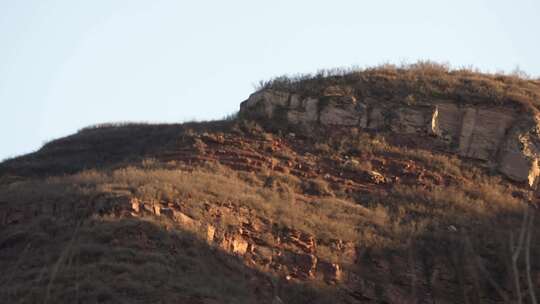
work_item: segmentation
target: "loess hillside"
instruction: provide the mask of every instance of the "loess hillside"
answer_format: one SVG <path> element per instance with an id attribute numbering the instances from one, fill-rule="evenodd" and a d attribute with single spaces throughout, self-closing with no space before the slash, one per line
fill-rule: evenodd
<path id="1" fill-rule="evenodd" d="M 533 303 L 540 288 L 539 229 L 533 220 L 537 214 L 536 184 L 512 178 L 491 161 L 454 151 L 435 134 L 410 134 L 390 127 L 370 128 L 365 125 L 321 124 L 320 115 L 315 125 L 292 124 L 242 111 L 240 117 L 223 121 L 161 125 L 131 124 L 105 125 L 86 128 L 76 134 L 47 143 L 37 152 L 4 161 L 0 168 L 0 303 L 378 303 Z M 307 98 L 325 96 L 328 87 L 350 90 L 355 99 L 377 98 L 381 102 L 408 103 L 402 100 L 444 100 L 475 105 L 488 103 L 536 115 L 539 83 L 513 77 L 446 71 L 437 66 L 401 70 L 378 68 L 358 73 L 290 80 L 278 79 L 264 85 L 261 90 L 294 93 Z M 497 159 L 502 150 L 498 150 L 488 156 Z M 483 144 L 478 151 L 491 151 Z"/>

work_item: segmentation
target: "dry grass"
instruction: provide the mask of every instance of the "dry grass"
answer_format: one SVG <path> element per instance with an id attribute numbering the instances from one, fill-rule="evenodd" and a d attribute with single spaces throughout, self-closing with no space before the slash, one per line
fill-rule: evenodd
<path id="1" fill-rule="evenodd" d="M 15 224 L 3 230 L 0 236 L 0 265 L 6 269 L 0 294 L 6 299 L 21 299 L 25 302 L 44 301 L 53 302 L 158 302 L 163 294 L 179 296 L 179 302 L 191 300 L 181 296 L 200 296 L 223 299 L 232 303 L 255 302 L 246 287 L 249 283 L 241 271 L 250 271 L 237 262 L 233 270 L 205 245 L 200 242 L 200 236 L 178 231 L 163 218 L 123 219 L 113 216 L 115 204 L 123 198 L 136 197 L 142 200 L 180 203 L 184 211 L 197 220 L 210 221 L 220 229 L 238 230 L 243 220 L 235 213 L 226 215 L 217 223 L 209 217 L 207 206 L 233 205 L 232 210 L 249 209 L 252 217 L 268 220 L 272 227 L 297 229 L 313 235 L 317 240 L 316 254 L 320 259 L 347 265 L 357 263 L 338 255 L 331 245 L 336 240 L 350 241 L 365 251 L 401 255 L 417 250 L 417 259 L 429 263 L 458 256 L 454 264 L 466 264 L 471 251 L 476 253 L 495 265 L 488 270 L 503 282 L 506 273 L 499 269 L 506 262 L 509 232 L 519 225 L 524 200 L 513 197 L 514 186 L 485 170 L 456 157 L 421 149 L 394 146 L 384 138 L 385 134 L 370 134 L 351 129 L 347 136 L 327 136 L 325 140 L 310 144 L 309 139 L 299 140 L 300 149 L 288 148 L 270 155 L 275 159 L 297 161 L 303 156 L 319 177 L 313 178 L 265 169 L 251 172 L 237 171 L 213 162 L 189 166 L 176 162 L 164 163 L 153 157 L 159 149 L 185 143 L 197 154 L 209 154 L 213 147 L 192 135 L 214 128 L 222 131 L 223 124 L 202 126 L 194 125 L 166 125 L 157 127 L 145 125 L 105 126 L 83 130 L 75 136 L 57 140 L 45 146 L 39 155 L 7 161 L 11 172 L 32 171 L 26 177 L 0 184 L 0 205 L 4 210 L 29 212 L 37 217 L 30 223 Z M 337 185 L 333 178 L 344 172 L 350 176 L 371 170 L 376 165 L 384 173 L 383 162 L 410 162 L 415 170 L 443 175 L 446 179 L 441 183 L 430 182 L 361 184 L 376 190 L 359 199 L 361 192 L 340 191 L 348 186 L 344 183 Z M 293 141 L 292 137 L 281 137 L 277 134 L 266 134 L 258 124 L 251 122 L 238 122 L 231 125 L 230 133 L 256 137 L 254 145 L 242 148 L 267 151 L 269 140 Z M 331 178 L 327 178 L 315 168 L 318 162 L 337 166 L 330 168 Z M 423 67 L 423 77 L 455 72 L 434 68 Z M 53 176 L 47 178 L 33 174 L 37 168 Z M 534 243 L 531 255 L 538 254 L 539 247 Z M 471 240 L 465 249 L 464 234 Z M 273 238 L 262 236 L 270 246 Z M 361 73 L 384 73 L 381 69 Z M 298 296 L 300 304 L 307 298 Z M 58 216 L 51 216 L 51 207 Z"/>
<path id="2" fill-rule="evenodd" d="M 477 178 L 478 173 L 468 173 L 474 182 L 451 186 L 434 186 L 430 188 L 403 185 L 395 187 L 387 198 L 382 197 L 362 206 L 357 204 L 352 197 L 342 196 L 336 198 L 326 181 L 319 179 L 302 182 L 295 176 L 277 173 L 265 173 L 258 175 L 240 173 L 215 163 L 209 163 L 194 170 L 173 165 L 160 164 L 151 159 L 143 161 L 140 167 L 129 167 L 107 171 L 90 170 L 72 175 L 48 178 L 44 181 L 32 181 L 13 184 L 8 188 L 1 188 L 0 195 L 7 201 L 17 201 L 20 205 L 31 204 L 36 201 L 55 201 L 59 208 L 79 208 L 81 214 L 85 214 L 85 208 L 92 208 L 75 202 L 74 198 L 91 198 L 101 194 L 134 196 L 146 201 L 181 202 L 192 216 L 204 221 L 204 202 L 218 203 L 229 202 L 239 207 L 247 207 L 263 218 L 271 219 L 279 225 L 303 230 L 323 240 L 338 239 L 369 243 L 370 239 L 362 239 L 362 231 L 369 227 L 378 230 L 387 240 L 387 245 L 395 241 L 385 219 L 392 217 L 402 226 L 398 229 L 410 231 L 415 224 L 410 219 L 429 222 L 429 227 L 454 224 L 458 221 L 465 224 L 470 218 L 491 218 L 500 213 L 519 211 L 522 205 L 509 192 L 497 178 Z M 416 157 L 435 169 L 463 174 L 461 165 L 457 160 L 424 152 L 400 150 L 404 158 Z M 296 196 L 299 191 L 319 198 L 307 201 Z M 34 189 L 29 192 L 23 189 Z"/>
<path id="3" fill-rule="evenodd" d="M 11 207 L 28 210 L 54 205 L 55 215 L 36 209 L 38 216 L 30 225 L 15 226 L 5 231 L 0 240 L 1 256 L 4 261 L 10 261 L 21 252 L 20 247 L 29 246 L 35 249 L 20 257 L 22 268 L 16 265 L 8 268 L 11 277 L 10 282 L 0 289 L 0 295 L 11 302 L 33 302 L 45 299 L 46 303 L 69 302 L 156 302 L 176 294 L 180 302 L 187 301 L 190 296 L 209 297 L 232 303 L 253 303 L 254 299 L 246 287 L 247 282 L 240 263 L 232 270 L 230 261 L 225 263 L 199 241 L 198 236 L 191 236 L 182 231 L 174 232 L 167 223 L 155 218 L 135 219 L 121 219 L 108 215 L 115 206 L 105 206 L 116 202 L 106 197 L 135 196 L 144 200 L 181 201 L 188 214 L 205 222 L 204 202 L 229 202 L 239 207 L 249 207 L 259 216 L 274 220 L 279 225 L 308 231 L 323 239 L 356 238 L 354 227 L 362 220 L 370 222 L 370 210 L 346 201 L 327 199 L 311 203 L 295 200 L 293 191 L 288 187 L 279 192 L 260 186 L 264 181 L 257 176 L 248 179 L 234 171 L 216 164 L 208 164 L 197 169 L 160 164 L 150 158 L 142 162 L 141 167 L 129 167 L 112 170 L 89 170 L 76 174 L 22 182 L 0 187 L 0 195 Z M 307 292 L 305 287 L 298 287 L 297 291 L 286 290 L 293 302 L 314 297 L 315 293 Z M 294 176 L 274 176 L 275 183 L 301 188 L 301 183 Z M 224 220 L 221 229 L 228 229 L 227 225 L 241 223 Z M 100 216 L 98 210 L 109 210 Z M 14 231 L 16 226 L 24 231 Z"/>
<path id="4" fill-rule="evenodd" d="M 339 86 L 352 89 L 355 95 L 363 97 L 373 97 L 381 100 L 414 102 L 419 100 L 426 101 L 436 99 L 450 99 L 460 102 L 492 104 L 516 104 L 529 110 L 540 109 L 540 86 L 538 81 L 532 79 L 523 72 L 487 74 L 471 68 L 463 68 L 453 69 L 448 65 L 427 61 L 411 64 L 393 65 L 389 64 L 363 69 L 351 68 L 324 70 L 314 74 L 299 75 L 294 77 L 282 76 L 266 82 L 261 82 L 258 89 L 274 89 L 294 92 L 309 96 L 321 96 L 324 90 L 330 86 Z"/>
<path id="5" fill-rule="evenodd" d="M 196 238 L 183 231 L 167 231 L 157 222 L 111 219 L 104 218 L 86 220 L 78 231 L 65 223 L 48 223 L 61 229 L 56 235 L 47 233 L 41 237 L 46 239 L 40 244 L 36 244 L 37 233 L 28 232 L 27 241 L 34 247 L 33 252 L 26 257 L 22 267 L 14 269 L 15 273 L 10 282 L 5 282 L 0 290 L 3 301 L 10 303 L 139 303 L 170 301 L 185 302 L 198 297 L 218 299 L 233 303 L 253 303 L 254 299 L 246 287 L 249 282 L 243 277 L 245 273 L 239 261 L 230 260 L 227 267 L 218 256 Z M 70 233 L 74 236 L 67 247 L 63 236 Z M 174 255 L 170 254 L 173 247 L 176 251 Z M 9 258 L 7 254 L 3 253 L 2 258 Z"/>
<path id="6" fill-rule="evenodd" d="M 367 220 L 369 210 L 350 202 L 337 199 L 325 198 L 313 203 L 296 200 L 294 191 L 305 187 L 306 191 L 318 195 L 331 195 L 327 182 L 316 180 L 304 186 L 295 176 L 280 174 L 267 177 L 262 181 L 260 176 L 250 177 L 217 164 L 209 164 L 196 170 L 184 170 L 180 168 L 167 168 L 148 160 L 144 162 L 145 168 L 128 167 L 107 172 L 90 170 L 73 175 L 49 178 L 44 181 L 32 181 L 15 184 L 8 188 L 0 189 L 1 196 L 8 201 L 16 201 L 23 206 L 38 201 L 55 201 L 59 208 L 93 208 L 80 203 L 76 203 L 77 199 L 95 197 L 101 194 L 134 196 L 146 201 L 161 201 L 166 202 L 181 201 L 190 214 L 203 221 L 204 207 L 203 202 L 229 202 L 239 207 L 247 207 L 255 211 L 261 217 L 272 219 L 279 225 L 301 229 L 314 234 L 320 238 L 347 239 L 354 240 L 356 227 L 362 220 Z M 29 193 L 22 189 L 34 189 Z"/>
<path id="7" fill-rule="evenodd" d="M 507 236 L 504 230 L 518 222 L 523 205 L 511 195 L 498 179 L 470 172 L 473 183 L 444 187 L 396 186 L 388 196 L 363 207 L 347 197 L 318 196 L 311 200 L 300 199 L 296 192 L 303 189 L 302 182 L 293 176 L 282 174 L 260 176 L 237 172 L 217 164 L 210 163 L 196 169 L 162 164 L 150 159 L 143 162 L 141 166 L 121 168 L 109 171 L 91 170 L 72 175 L 16 183 L 0 188 L 0 198 L 23 205 L 55 203 L 57 209 L 79 214 L 79 219 L 89 215 L 89 209 L 97 207 L 91 203 L 102 194 L 135 196 L 144 200 L 181 201 L 189 214 L 205 222 L 204 202 L 228 202 L 239 207 L 248 207 L 256 215 L 272 220 L 279 226 L 299 229 L 314 235 L 319 241 L 316 254 L 322 259 L 346 265 L 355 261 L 344 260 L 326 243 L 337 239 L 353 241 L 371 250 L 406 251 L 412 238 L 425 254 L 432 256 L 445 255 L 452 249 L 450 226 L 470 236 L 477 252 L 484 255 L 488 244 Z M 236 303 L 249 303 L 253 301 L 245 286 L 249 283 L 238 272 L 231 280 L 231 271 L 198 241 L 198 236 L 186 236 L 185 232 L 173 233 L 167 224 L 148 217 L 145 221 L 121 220 L 106 216 L 91 216 L 74 236 L 76 222 L 67 219 L 53 221 L 49 218 L 43 218 L 21 232 L 10 231 L 0 242 L 4 248 L 10 243 L 11 253 L 4 251 L 2 257 L 7 260 L 21 248 L 30 244 L 39 250 L 22 257 L 21 265 L 50 265 L 43 268 L 30 268 L 24 271 L 8 268 L 13 276 L 8 290 L 1 289 L 6 299 L 23 299 L 30 302 L 47 296 L 50 303 L 77 300 L 83 302 L 158 301 L 165 294 L 169 297 L 175 294 L 181 299 L 187 295 L 224 299 Z M 224 230 L 230 225 L 241 225 L 236 219 L 221 221 Z M 307 296 L 302 293 L 288 298 L 303 304 Z M 180 252 L 172 256 L 168 253 L 173 247 Z M 29 289 L 26 279 L 36 281 Z M 502 252 L 498 260 L 505 261 Z"/>

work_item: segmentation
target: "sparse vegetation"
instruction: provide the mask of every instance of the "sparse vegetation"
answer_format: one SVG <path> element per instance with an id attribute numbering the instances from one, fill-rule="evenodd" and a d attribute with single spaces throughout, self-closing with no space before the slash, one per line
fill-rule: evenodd
<path id="1" fill-rule="evenodd" d="M 416 63 L 398 65 L 386 64 L 375 67 L 362 69 L 357 67 L 322 70 L 314 74 L 309 74 L 293 76 L 283 76 L 267 81 L 260 82 L 258 89 L 272 89 L 295 92 L 308 96 L 320 96 L 327 87 L 336 86 L 352 88 L 356 95 L 366 97 L 375 97 L 388 101 L 444 99 L 491 104 L 516 104 L 530 110 L 540 110 L 540 84 L 521 71 L 507 74 L 502 73 L 487 74 L 472 68 L 452 68 L 447 64 L 441 64 L 429 61 L 421 61 Z"/>
<path id="2" fill-rule="evenodd" d="M 0 267 L 5 271 L 0 277 L 0 300 L 11 303 L 56 302 L 92 303 L 149 302 L 269 303 L 278 295 L 287 303 L 335 303 L 341 296 L 387 302 L 385 290 L 396 290 L 404 296 L 428 295 L 446 302 L 516 301 L 522 303 L 534 298 L 534 276 L 539 272 L 534 258 L 540 251 L 539 243 L 534 241 L 540 229 L 531 223 L 536 211 L 528 206 L 534 203 L 531 191 L 522 184 L 511 182 L 477 162 L 441 152 L 428 146 L 403 144 L 391 134 L 354 129 L 313 130 L 313 135 L 269 133 L 266 124 L 238 119 L 234 115 L 218 122 L 155 125 L 126 123 L 91 126 L 71 136 L 49 142 L 37 152 L 0 163 Z M 412 103 L 423 98 L 452 98 L 459 101 L 530 104 L 537 108 L 539 83 L 521 75 L 486 75 L 427 62 L 398 67 L 387 65 L 371 69 L 326 71 L 313 76 L 276 79 L 261 86 L 318 95 L 329 85 L 348 86 L 355 94 L 405 100 Z M 173 207 L 189 220 L 233 238 L 210 244 L 207 240 L 209 230 L 189 229 L 175 218 Z M 311 278 L 307 269 L 302 276 L 284 266 L 287 259 L 305 268 L 320 266 L 323 278 Z M 153 210 L 144 213 L 133 210 L 134 200 Z M 237 237 L 251 240 L 249 244 L 229 244 Z M 243 260 L 229 250 L 245 250 Z M 338 274 L 350 279 L 347 284 L 337 279 Z M 283 263 L 260 262 L 259 257 Z"/>

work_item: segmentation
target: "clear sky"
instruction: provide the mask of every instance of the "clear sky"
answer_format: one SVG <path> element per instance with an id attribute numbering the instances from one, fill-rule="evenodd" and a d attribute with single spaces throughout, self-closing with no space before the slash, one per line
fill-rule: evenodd
<path id="1" fill-rule="evenodd" d="M 420 58 L 449 63 L 455 67 L 472 65 L 488 72 L 511 71 L 517 67 L 535 77 L 540 76 L 540 0 L 461 0 L 443 1 L 429 0 L 387 1 L 342 0 L 324 1 L 311 0 L 235 1 L 90 0 L 0 0 L 0 159 L 34 151 L 46 141 L 76 132 L 79 128 L 96 123 L 122 121 L 177 122 L 193 119 L 216 119 L 236 111 L 241 101 L 247 98 L 258 81 L 280 75 L 313 72 L 322 68 L 376 65 L 382 63 L 414 62 Z"/>

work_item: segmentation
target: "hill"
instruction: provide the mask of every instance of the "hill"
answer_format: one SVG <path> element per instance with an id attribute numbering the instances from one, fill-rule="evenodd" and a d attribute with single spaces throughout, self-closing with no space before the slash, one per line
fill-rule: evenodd
<path id="1" fill-rule="evenodd" d="M 293 79 L 280 78 L 265 84 L 242 104 L 238 118 L 220 121 L 162 125 L 126 124 L 93 126 L 47 144 L 37 152 L 0 163 L 0 237 L 1 299 L 7 303 L 297 303 L 533 303 L 540 286 L 540 266 L 534 258 L 540 253 L 536 209 L 539 82 L 510 76 L 480 74 L 468 71 L 451 71 L 437 65 L 421 64 L 403 68 L 387 67 Z"/>

